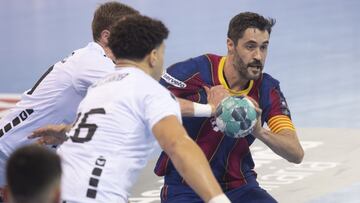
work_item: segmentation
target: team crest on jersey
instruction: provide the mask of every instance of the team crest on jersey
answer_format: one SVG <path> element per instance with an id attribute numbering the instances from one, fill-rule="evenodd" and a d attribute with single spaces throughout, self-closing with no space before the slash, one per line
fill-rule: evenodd
<path id="1" fill-rule="evenodd" d="M 175 78 L 169 74 L 168 73 L 164 73 L 162 76 L 162 80 L 163 79 L 168 83 L 176 87 L 181 88 L 185 88 L 187 85 L 183 82 Z"/>

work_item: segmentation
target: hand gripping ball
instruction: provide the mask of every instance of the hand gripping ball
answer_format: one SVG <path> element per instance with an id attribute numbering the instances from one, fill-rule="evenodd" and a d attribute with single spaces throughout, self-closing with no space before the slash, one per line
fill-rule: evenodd
<path id="1" fill-rule="evenodd" d="M 247 98 L 243 96 L 230 96 L 225 98 L 224 98 L 218 106 L 215 113 L 216 123 L 217 127 L 226 135 L 233 138 L 239 138 L 244 137 L 251 133 L 257 121 L 257 113 L 254 105 L 252 101 Z"/>

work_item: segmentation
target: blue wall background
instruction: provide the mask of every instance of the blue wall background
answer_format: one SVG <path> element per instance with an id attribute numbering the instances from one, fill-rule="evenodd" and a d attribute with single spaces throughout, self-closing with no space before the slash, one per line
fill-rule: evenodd
<path id="1" fill-rule="evenodd" d="M 269 54 L 266 63 L 265 71 L 281 81 L 282 89 L 288 100 L 296 127 L 307 127 L 360 128 L 360 59 L 360 23 L 360 1 L 354 0 L 339 1 L 335 0 L 301 0 L 296 1 L 274 0 L 270 1 L 248 0 L 229 1 L 189 0 L 178 1 L 172 0 L 124 0 L 123 2 L 139 10 L 144 14 L 164 21 L 171 31 L 167 44 L 165 62 L 166 66 L 184 59 L 206 53 L 226 54 L 226 35 L 228 23 L 231 17 L 242 11 L 254 11 L 278 19 L 271 37 Z M 20 93 L 31 87 L 45 70 L 52 64 L 68 55 L 73 50 L 84 46 L 92 39 L 90 26 L 93 12 L 99 3 L 104 1 L 88 0 L 0 0 L 0 93 Z"/>

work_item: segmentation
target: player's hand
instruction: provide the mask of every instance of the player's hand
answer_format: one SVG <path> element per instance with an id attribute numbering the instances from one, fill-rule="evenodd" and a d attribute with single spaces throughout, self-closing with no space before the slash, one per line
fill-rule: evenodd
<path id="1" fill-rule="evenodd" d="M 217 85 L 210 88 L 205 86 L 204 85 L 205 92 L 206 90 L 208 104 L 210 104 L 212 108 L 212 116 L 214 115 L 217 107 L 222 100 L 226 97 L 230 96 L 229 92 L 221 85 Z"/>
<path id="2" fill-rule="evenodd" d="M 257 102 L 252 98 L 248 96 L 245 97 L 248 99 L 254 104 L 256 112 L 257 112 L 257 121 L 251 134 L 255 137 L 258 138 L 258 136 L 262 133 L 263 127 L 261 125 L 261 118 L 262 110 L 259 106 Z"/>
<path id="3" fill-rule="evenodd" d="M 44 145 L 57 145 L 61 144 L 65 141 L 67 140 L 66 133 L 69 129 L 70 127 L 66 125 L 49 125 L 47 126 L 36 130 L 29 136 L 27 137 L 30 139 L 39 138 L 36 142 L 37 144 Z"/>

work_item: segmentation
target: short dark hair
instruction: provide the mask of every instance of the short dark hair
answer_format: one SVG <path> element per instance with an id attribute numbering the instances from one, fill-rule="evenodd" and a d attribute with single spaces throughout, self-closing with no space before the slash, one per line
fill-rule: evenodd
<path id="1" fill-rule="evenodd" d="M 6 174 L 7 182 L 12 198 L 17 202 L 30 202 L 35 199 L 36 199 L 44 193 L 48 191 L 49 187 L 56 183 L 56 180 L 60 182 L 62 170 L 61 169 L 61 164 L 59 156 L 54 152 L 50 150 L 40 146 L 34 145 L 27 145 L 29 146 L 22 147 L 18 149 L 12 154 L 7 162 L 6 170 Z"/>
<path id="2" fill-rule="evenodd" d="M 102 31 L 106 29 L 110 30 L 111 27 L 116 21 L 129 15 L 136 15 L 140 13 L 136 10 L 124 4 L 118 2 L 112 1 L 113 2 L 108 2 L 100 5 L 95 11 L 92 23 L 92 30 L 94 42 L 98 40 L 100 36 Z"/>
<path id="3" fill-rule="evenodd" d="M 236 45 L 238 41 L 238 39 L 242 38 L 244 33 L 246 29 L 251 28 L 256 28 L 262 31 L 266 30 L 269 34 L 270 35 L 272 28 L 275 24 L 275 19 L 271 18 L 266 18 L 256 13 L 248 12 L 244 12 L 237 15 L 232 18 L 229 24 L 228 33 L 227 35 L 229 39 L 231 39 Z"/>
<path id="4" fill-rule="evenodd" d="M 137 15 L 138 16 L 130 16 L 123 20 L 119 20 L 113 27 L 109 39 L 109 46 L 113 53 L 116 58 L 128 59 L 133 60 L 141 60 L 154 49 L 161 45 L 161 44 L 168 36 L 169 32 L 165 25 L 161 21 L 149 18 L 149 17 Z"/>

